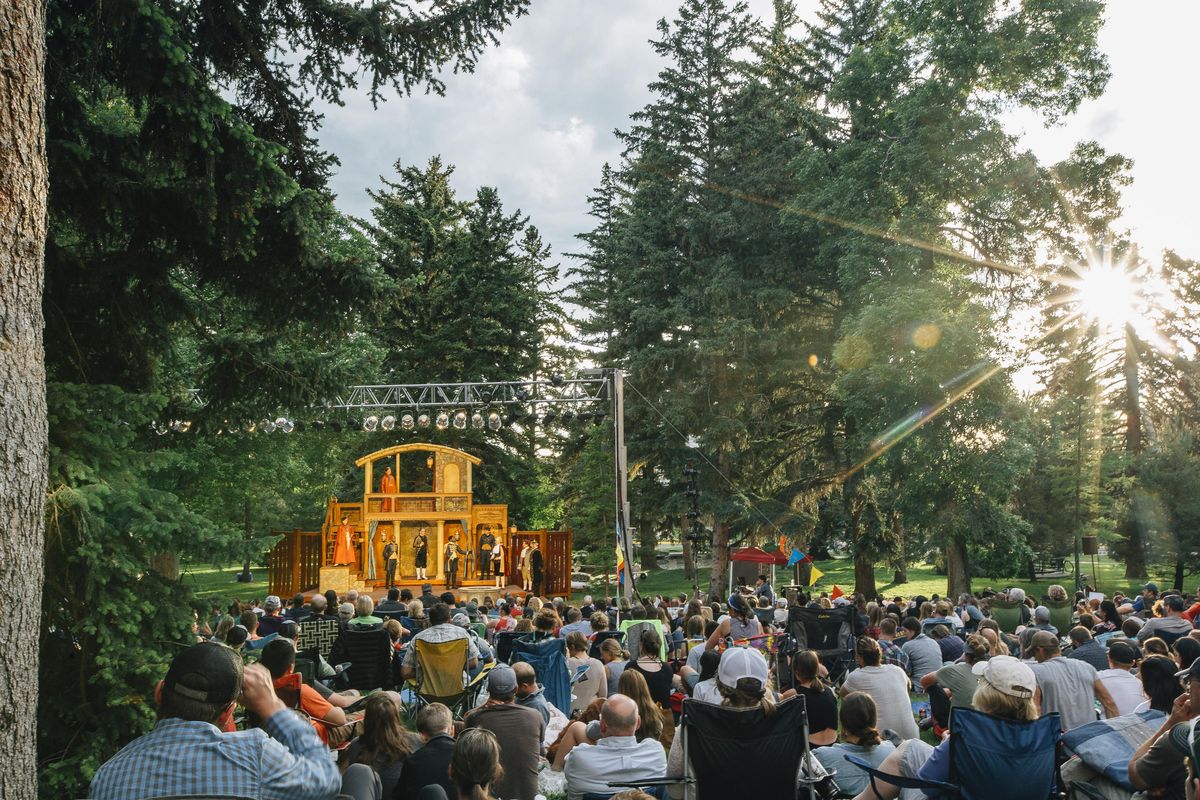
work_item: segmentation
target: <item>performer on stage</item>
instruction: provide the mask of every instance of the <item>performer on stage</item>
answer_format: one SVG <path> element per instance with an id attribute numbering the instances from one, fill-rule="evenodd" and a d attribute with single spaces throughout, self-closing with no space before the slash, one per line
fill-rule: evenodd
<path id="1" fill-rule="evenodd" d="M 496 579 L 496 588 L 504 588 L 504 543 L 497 540 L 491 554 L 492 570 Z"/>
<path id="2" fill-rule="evenodd" d="M 532 577 L 530 561 L 531 549 L 530 545 L 527 541 L 522 547 L 519 554 L 518 564 L 522 583 L 522 589 L 528 591 L 531 589 Z"/>
<path id="3" fill-rule="evenodd" d="M 353 529 L 348 520 L 348 516 L 343 516 L 335 535 L 335 545 L 332 565 L 354 565 L 356 561 L 353 549 Z"/>
<path id="4" fill-rule="evenodd" d="M 386 566 L 386 588 L 389 589 L 396 585 L 395 581 L 398 564 L 398 547 L 393 537 L 388 540 L 383 549 L 383 556 Z"/>
<path id="5" fill-rule="evenodd" d="M 543 555 L 539 548 L 538 542 L 535 539 L 532 543 L 529 559 L 532 577 L 532 590 L 535 596 L 542 596 L 542 591 L 544 560 Z"/>
<path id="6" fill-rule="evenodd" d="M 451 534 L 445 546 L 444 556 L 445 566 L 445 589 L 451 589 L 458 588 L 458 567 L 460 555 L 465 555 L 467 551 L 460 547 L 458 544 L 456 535 Z"/>
<path id="7" fill-rule="evenodd" d="M 422 527 L 414 539 L 412 545 L 414 552 L 414 562 L 417 580 L 427 580 L 428 538 L 426 528 Z"/>
<path id="8" fill-rule="evenodd" d="M 479 539 L 478 548 L 478 561 L 481 571 L 481 578 L 487 579 L 491 577 L 492 560 L 492 554 L 493 550 L 496 545 L 496 537 L 492 534 L 490 525 L 484 528 L 484 532 Z"/>
<path id="9" fill-rule="evenodd" d="M 380 478 L 379 487 L 379 493 L 392 495 L 397 493 L 397 483 L 390 466 L 385 468 L 384 473 Z M 390 497 L 382 500 L 381 506 L 381 510 L 387 512 L 392 512 L 393 502 Z"/>

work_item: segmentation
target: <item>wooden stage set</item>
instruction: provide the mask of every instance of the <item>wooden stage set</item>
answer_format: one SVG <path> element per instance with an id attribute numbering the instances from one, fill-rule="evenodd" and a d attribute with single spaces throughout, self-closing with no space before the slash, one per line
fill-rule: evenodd
<path id="1" fill-rule="evenodd" d="M 331 496 L 321 531 L 274 531 L 282 537 L 269 552 L 269 592 L 282 598 L 332 589 L 342 594 L 353 588 L 379 598 L 385 595 L 386 571 L 383 550 L 388 541 L 396 544 L 398 559 L 396 584 L 419 595 L 422 583 L 430 583 L 436 595 L 445 590 L 445 547 L 453 535 L 464 553 L 459 555 L 457 596 L 477 599 L 500 592 L 490 571 L 493 542 L 502 548 L 504 571 L 510 591 L 520 590 L 519 560 L 522 549 L 536 543 L 543 556 L 542 595 L 568 596 L 570 589 L 572 531 L 522 530 L 508 518 L 508 506 L 473 503 L 473 471 L 482 461 L 461 450 L 428 443 L 414 443 L 385 448 L 361 457 L 354 463 L 363 473 L 363 496 L 346 502 Z M 352 530 L 353 564 L 334 565 L 338 528 L 344 518 Z M 428 532 L 426 580 L 417 579 L 415 541 L 421 528 Z"/>

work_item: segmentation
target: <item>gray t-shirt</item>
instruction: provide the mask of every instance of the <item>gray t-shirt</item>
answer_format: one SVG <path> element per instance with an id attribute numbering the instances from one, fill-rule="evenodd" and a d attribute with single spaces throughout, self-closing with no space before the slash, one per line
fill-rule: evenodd
<path id="1" fill-rule="evenodd" d="M 951 707 L 972 708 L 972 699 L 975 691 L 978 686 L 979 678 L 973 672 L 972 666 L 964 662 L 958 662 L 943 667 L 937 671 L 938 684 L 952 693 Z"/>
<path id="2" fill-rule="evenodd" d="M 913 716 L 911 702 L 908 692 L 908 680 L 903 668 L 890 665 L 861 667 L 849 673 L 844 683 L 845 692 L 861 691 L 871 696 L 877 707 L 877 726 L 881 731 L 892 730 L 903 739 L 914 739 L 919 737 L 919 731 Z"/>
<path id="3" fill-rule="evenodd" d="M 919 687 L 919 682 L 922 677 L 941 668 L 943 664 L 942 651 L 936 641 L 921 633 L 918 637 L 909 640 L 903 644 L 901 649 L 909 658 L 908 673 L 912 679 L 914 687 Z"/>
<path id="4" fill-rule="evenodd" d="M 1070 659 L 1058 656 L 1039 663 L 1031 664 L 1041 693 L 1041 709 L 1043 714 L 1057 712 L 1061 715 L 1063 730 L 1070 730 L 1096 720 L 1094 685 L 1098 677 L 1095 668 L 1083 661 Z"/>
<path id="5" fill-rule="evenodd" d="M 872 748 L 850 743 L 838 743 L 830 746 L 814 748 L 812 753 L 827 771 L 832 773 L 836 772 L 834 782 L 843 795 L 854 796 L 864 791 L 869 784 L 869 774 L 843 757 L 847 754 L 854 755 L 878 769 L 885 758 L 895 750 L 895 746 L 889 741 L 884 741 Z"/>

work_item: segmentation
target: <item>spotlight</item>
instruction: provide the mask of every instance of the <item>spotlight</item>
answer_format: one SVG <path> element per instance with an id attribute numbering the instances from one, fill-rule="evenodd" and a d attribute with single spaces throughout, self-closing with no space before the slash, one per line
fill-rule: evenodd
<path id="1" fill-rule="evenodd" d="M 596 425 L 600 425 L 606 417 L 607 412 L 601 409 L 599 409 L 594 412 L 593 417 L 593 423 Z"/>
<path id="2" fill-rule="evenodd" d="M 273 433 L 276 429 L 276 423 L 269 419 L 265 419 L 259 422 L 259 429 L 266 433 Z"/>
<path id="3" fill-rule="evenodd" d="M 556 374 L 550 376 L 550 381 L 554 387 L 558 387 L 562 386 L 564 382 L 563 376 Z"/>
<path id="4" fill-rule="evenodd" d="M 310 427 L 314 430 L 320 430 L 326 427 L 326 423 L 322 420 L 315 420 L 310 423 Z M 297 423 L 297 430 L 301 430 L 302 428 L 300 423 Z"/>
<path id="5" fill-rule="evenodd" d="M 557 419 L 557 413 L 553 407 L 552 407 L 543 414 L 542 420 L 543 424 L 549 424 L 555 422 Z"/>
<path id="6" fill-rule="evenodd" d="M 171 423 L 170 430 L 176 433 L 186 433 L 191 429 L 192 423 L 189 421 L 176 420 Z"/>
<path id="7" fill-rule="evenodd" d="M 568 408 L 562 412 L 560 419 L 563 424 L 568 424 L 574 420 L 575 416 L 573 412 Z"/>
<path id="8" fill-rule="evenodd" d="M 443 431 L 450 425 L 450 419 L 448 413 L 444 411 L 442 411 L 437 414 L 435 421 L 435 425 L 439 431 Z"/>
<path id="9" fill-rule="evenodd" d="M 288 421 L 292 428 L 284 430 L 287 434 L 293 431 L 298 432 L 303 432 L 310 424 L 303 421 Z"/>
<path id="10" fill-rule="evenodd" d="M 487 427 L 493 431 L 497 431 L 501 428 L 502 420 L 500 415 L 497 411 L 493 410 L 487 414 Z"/>
<path id="11" fill-rule="evenodd" d="M 470 418 L 471 426 L 476 429 L 483 429 L 485 422 L 484 417 L 482 413 L 478 411 L 474 411 Z"/>
<path id="12" fill-rule="evenodd" d="M 247 433 L 255 433 L 257 429 L 256 425 L 253 421 L 249 421 L 246 425 L 245 429 Z"/>
<path id="13" fill-rule="evenodd" d="M 371 415 L 364 419 L 362 424 L 363 430 L 370 432 L 374 432 L 377 428 L 379 424 L 379 420 L 377 416 Z"/>
<path id="14" fill-rule="evenodd" d="M 381 426 L 384 431 L 390 431 L 394 429 L 396 420 L 394 415 L 388 415 L 383 417 L 381 421 Z"/>
<path id="15" fill-rule="evenodd" d="M 453 423 L 454 428 L 460 430 L 465 430 L 467 423 L 467 415 L 465 411 L 459 410 L 454 414 Z"/>
<path id="16" fill-rule="evenodd" d="M 431 422 L 429 415 L 424 413 L 419 415 L 416 421 L 418 426 L 424 429 L 429 427 Z"/>
<path id="17" fill-rule="evenodd" d="M 285 417 L 281 416 L 274 421 L 274 423 L 277 429 L 282 429 L 287 421 Z"/>
<path id="18" fill-rule="evenodd" d="M 334 420 L 329 423 L 329 428 L 334 432 L 340 432 L 343 430 L 343 426 L 340 421 Z"/>
<path id="19" fill-rule="evenodd" d="M 515 390 L 514 395 L 519 402 L 525 402 L 529 400 L 530 396 L 530 392 L 524 387 L 520 387 Z"/>
<path id="20" fill-rule="evenodd" d="M 298 428 L 296 423 L 289 419 L 283 418 L 281 424 L 277 423 L 277 428 L 286 434 L 289 434 Z"/>
<path id="21" fill-rule="evenodd" d="M 160 423 L 153 423 L 151 427 L 157 435 L 161 436 L 166 434 L 169 429 L 167 425 Z"/>
<path id="22" fill-rule="evenodd" d="M 410 413 L 406 413 L 401 416 L 400 425 L 403 430 L 409 431 L 413 430 L 415 424 L 413 415 Z"/>

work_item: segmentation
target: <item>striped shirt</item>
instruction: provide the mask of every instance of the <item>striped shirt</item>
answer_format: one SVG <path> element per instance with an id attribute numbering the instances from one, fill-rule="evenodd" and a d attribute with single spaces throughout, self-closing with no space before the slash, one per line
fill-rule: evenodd
<path id="1" fill-rule="evenodd" d="M 224 733 L 210 723 L 171 718 L 160 720 L 151 732 L 130 743 L 99 769 L 91 784 L 89 797 L 98 800 L 135 800 L 167 796 L 230 796 L 260 800 L 329 800 L 340 791 L 341 781 L 336 765 L 310 725 L 293 713 L 279 710 L 264 723 L 266 731 L 258 729 Z"/>

